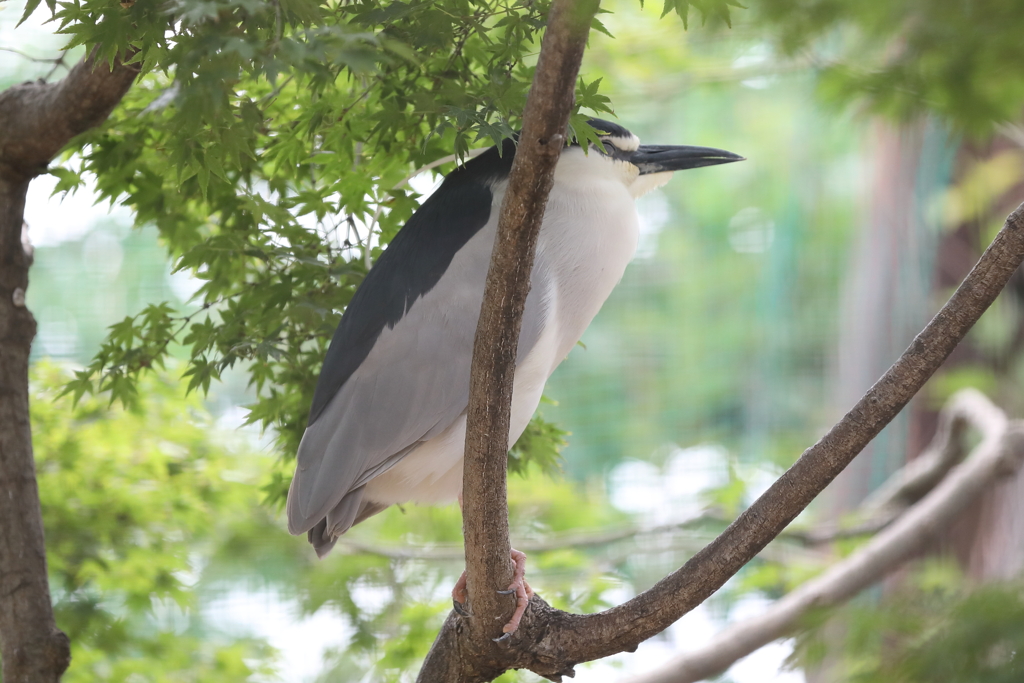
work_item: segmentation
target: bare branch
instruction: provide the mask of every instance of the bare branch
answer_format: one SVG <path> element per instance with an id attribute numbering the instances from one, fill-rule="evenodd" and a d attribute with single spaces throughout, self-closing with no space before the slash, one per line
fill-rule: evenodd
<path id="1" fill-rule="evenodd" d="M 793 632 L 802 617 L 811 609 L 836 605 L 852 597 L 922 551 L 930 540 L 955 520 L 960 513 L 1002 478 L 1014 474 L 1024 462 L 1024 421 L 1008 422 L 1003 412 L 976 390 L 965 390 L 953 396 L 944 413 L 946 423 L 953 429 L 940 430 L 928 450 L 932 452 L 962 450 L 964 428 L 968 424 L 981 432 L 982 440 L 969 457 L 898 520 L 856 552 L 821 575 L 805 583 L 772 605 L 760 616 L 746 619 L 722 631 L 706 644 L 647 674 L 631 679 L 630 683 L 693 683 L 723 672 L 736 661 L 775 640 Z"/>
<path id="2" fill-rule="evenodd" d="M 625 557 L 638 555 L 682 551 L 692 554 L 700 550 L 718 534 L 694 528 L 697 523 L 708 521 L 704 516 L 682 522 L 644 527 L 629 527 L 556 534 L 514 542 L 517 549 L 527 553 L 548 552 L 569 548 L 584 549 L 620 544 L 626 545 L 626 549 L 615 555 Z M 464 559 L 464 546 L 455 544 L 413 545 L 407 543 L 390 545 L 366 542 L 354 537 L 346 537 L 339 539 L 337 548 L 346 548 L 355 553 L 366 553 L 400 561 L 419 560 L 430 562 L 450 562 Z M 763 559 L 780 562 L 793 561 L 795 553 L 801 553 L 801 558 L 816 562 L 823 562 L 822 555 L 791 545 L 777 549 L 771 544 L 760 554 Z M 724 527 L 728 521 L 715 519 Z M 604 564 L 617 564 L 605 558 Z"/>
<path id="3" fill-rule="evenodd" d="M 573 102 L 574 88 L 591 20 L 599 5 L 591 0 L 560 0 L 552 5 L 549 22 L 524 114 L 523 128 L 503 202 L 475 340 L 469 400 L 463 496 L 468 589 L 473 611 L 480 616 L 469 625 L 475 640 L 502 636 L 501 626 L 511 613 L 512 602 L 496 592 L 508 587 L 512 577 L 507 510 L 506 478 L 509 424 L 514 368 L 523 311 L 530 284 L 535 248 L 557 162 L 566 143 L 565 134 Z"/>
<path id="4" fill-rule="evenodd" d="M 781 533 L 779 538 L 786 538 L 811 547 L 827 545 L 839 540 L 867 536 L 878 532 L 887 527 L 901 515 L 905 508 L 886 508 L 854 523 L 845 522 L 839 523 L 826 523 L 811 529 L 792 529 L 788 528 Z M 857 511 L 851 515 L 856 519 Z"/>
<path id="5" fill-rule="evenodd" d="M 0 47 L 0 51 L 12 53 L 17 55 L 29 61 L 37 63 L 55 64 L 59 64 L 63 62 L 64 54 L 56 58 L 38 58 L 20 50 L 14 48 L 4 47 Z"/>
<path id="6" fill-rule="evenodd" d="M 43 172 L 51 159 L 75 136 L 103 122 L 130 87 L 139 71 L 139 65 L 129 65 L 117 60 L 111 70 L 106 63 L 96 62 L 97 49 L 76 65 L 65 78 L 56 83 L 29 82 L 14 86 L 0 94 L 0 172 L 2 176 L 27 179 Z"/>
<path id="7" fill-rule="evenodd" d="M 804 532 L 787 530 L 786 535 L 797 538 L 810 545 L 819 545 L 841 539 L 876 533 L 896 520 L 902 513 L 932 490 L 964 456 L 963 430 L 972 422 L 984 433 L 996 429 L 995 425 L 983 426 L 984 414 L 967 415 L 959 404 L 950 404 L 941 412 L 935 437 L 926 449 L 917 457 L 895 472 L 879 487 L 848 517 L 857 520 L 852 524 L 846 523 L 826 525 Z"/>
<path id="8" fill-rule="evenodd" d="M 464 482 L 464 525 L 469 595 L 474 609 L 482 616 L 473 623 L 484 627 L 483 631 L 472 628 L 473 635 L 487 638 L 501 635 L 500 624 L 487 616 L 510 615 L 510 602 L 495 592 L 506 588 L 511 579 L 506 484 L 509 421 L 514 367 L 522 315 L 530 284 L 535 246 L 557 162 L 565 143 L 565 133 L 573 100 L 574 86 L 595 4 L 581 25 L 579 13 L 584 1 L 562 0 L 553 4 L 537 70 L 524 114 L 524 125 L 504 198 L 476 336 L 467 423 L 467 440 Z"/>
<path id="9" fill-rule="evenodd" d="M 836 426 L 808 451 L 718 538 L 679 569 L 648 590 L 624 604 L 599 614 L 576 617 L 572 631 L 552 633 L 548 646 L 562 652 L 571 652 L 586 661 L 633 649 L 637 644 L 662 630 L 709 597 L 785 528 L 852 460 L 911 399 L 994 300 L 1024 258 L 1024 204 L 1009 216 L 1004 226 L 963 283 L 899 359 Z"/>

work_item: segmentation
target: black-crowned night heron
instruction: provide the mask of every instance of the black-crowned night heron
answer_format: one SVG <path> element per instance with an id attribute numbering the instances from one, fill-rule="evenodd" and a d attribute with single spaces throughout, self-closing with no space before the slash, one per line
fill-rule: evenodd
<path id="1" fill-rule="evenodd" d="M 513 140 L 504 140 L 502 154 L 494 147 L 450 173 L 393 239 L 351 299 L 329 347 L 315 393 L 287 501 L 289 532 L 305 533 L 320 557 L 353 525 L 393 505 L 410 501 L 431 504 L 451 502 L 460 496 L 472 350 L 501 205 L 515 153 Z M 595 119 L 590 124 L 600 132 L 604 150 L 567 146 L 560 156 L 539 237 L 518 347 L 508 443 L 517 441 L 537 408 L 546 380 L 572 349 L 621 277 L 638 244 L 638 220 L 634 200 L 669 181 L 673 171 L 738 161 L 743 158 L 727 151 L 701 147 L 640 145 L 638 137 L 617 124 Z M 522 582 L 522 558 L 518 558 L 517 581 Z M 522 609 L 507 628 L 513 631 Z"/>

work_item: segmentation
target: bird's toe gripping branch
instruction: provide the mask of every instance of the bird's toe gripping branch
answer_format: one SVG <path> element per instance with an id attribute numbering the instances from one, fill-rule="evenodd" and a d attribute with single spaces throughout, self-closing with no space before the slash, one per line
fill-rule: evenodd
<path id="1" fill-rule="evenodd" d="M 453 608 L 461 617 L 472 617 L 471 613 L 464 607 L 468 599 L 467 582 L 467 572 L 464 570 L 457 582 L 452 591 Z"/>
<path id="2" fill-rule="evenodd" d="M 510 620 L 503 628 L 503 635 L 494 642 L 507 642 L 513 633 L 517 630 L 526 608 L 534 593 L 525 579 L 526 554 L 512 548 L 510 557 L 515 565 L 512 582 L 507 590 L 496 591 L 503 595 L 516 595 L 516 608 Z M 467 581 L 467 572 L 464 571 L 457 582 L 452 591 L 453 608 L 462 617 L 472 617 L 471 613 L 465 606 L 468 600 Z"/>
<path id="3" fill-rule="evenodd" d="M 517 629 L 531 597 L 535 594 L 525 579 L 526 554 L 520 551 L 511 549 L 511 558 L 515 566 L 512 582 L 507 590 L 497 592 L 504 595 L 515 595 L 517 601 L 516 608 L 510 620 L 503 628 L 503 635 L 495 639 L 495 642 L 506 642 Z"/>

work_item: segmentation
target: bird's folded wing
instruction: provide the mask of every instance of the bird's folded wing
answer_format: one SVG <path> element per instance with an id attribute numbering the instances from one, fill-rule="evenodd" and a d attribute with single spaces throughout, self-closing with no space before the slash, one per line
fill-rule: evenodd
<path id="1" fill-rule="evenodd" d="M 444 430 L 460 416 L 468 404 L 469 378 L 473 335 L 479 310 L 479 299 L 473 314 L 470 306 L 444 311 L 427 311 L 428 299 L 415 307 L 392 329 L 385 330 L 361 367 L 351 376 L 313 424 L 308 427 L 299 450 L 296 473 L 289 499 L 289 527 L 296 534 L 318 522 L 348 493 L 396 463 L 410 448 Z M 416 316 L 418 308 L 425 312 Z"/>
<path id="2" fill-rule="evenodd" d="M 486 229 L 491 222 L 493 195 L 490 185 L 456 178 L 448 178 L 437 193 L 428 199 L 392 241 L 351 300 L 331 342 L 315 392 L 308 425 L 299 449 L 296 475 L 288 494 L 289 531 L 300 533 L 319 521 L 343 496 L 420 441 L 461 413 L 467 403 L 469 360 L 494 231 Z"/>
<path id="3" fill-rule="evenodd" d="M 299 449 L 297 467 L 288 502 L 289 529 L 300 534 L 321 520 L 344 496 L 390 468 L 419 443 L 436 436 L 453 424 L 467 410 L 472 352 L 494 232 L 485 228 L 459 253 L 437 285 L 412 306 L 393 328 L 385 328 L 362 364 L 353 373 L 313 423 L 307 429 Z M 520 363 L 537 343 L 543 329 L 545 285 L 535 287 L 527 300 L 516 360 Z"/>

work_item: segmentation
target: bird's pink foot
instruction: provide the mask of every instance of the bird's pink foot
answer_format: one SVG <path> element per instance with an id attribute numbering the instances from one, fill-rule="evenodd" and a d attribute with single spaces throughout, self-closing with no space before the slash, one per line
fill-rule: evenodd
<path id="1" fill-rule="evenodd" d="M 512 548 L 510 557 L 515 565 L 513 580 L 508 589 L 498 593 L 516 596 L 517 601 L 516 608 L 510 620 L 503 628 L 503 635 L 495 641 L 505 641 L 517 630 L 530 598 L 535 594 L 525 579 L 526 554 Z"/>
<path id="2" fill-rule="evenodd" d="M 506 642 L 517 629 L 530 599 L 535 594 L 525 579 L 525 572 L 526 554 L 513 548 L 510 554 L 515 567 L 512 582 L 507 590 L 497 592 L 508 596 L 514 594 L 517 600 L 516 608 L 510 620 L 503 628 L 503 636 L 493 639 L 497 642 Z M 467 580 L 467 572 L 464 570 L 452 591 L 453 607 L 457 613 L 464 617 L 470 617 L 471 613 L 464 607 L 468 599 Z M 457 497 L 461 512 L 463 509 L 463 497 L 461 491 Z"/>

